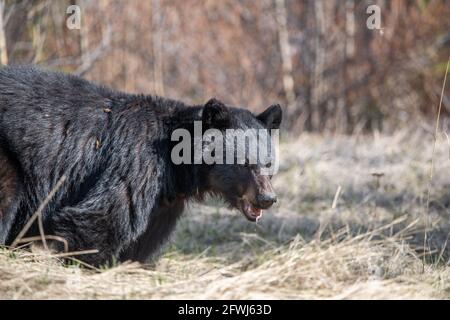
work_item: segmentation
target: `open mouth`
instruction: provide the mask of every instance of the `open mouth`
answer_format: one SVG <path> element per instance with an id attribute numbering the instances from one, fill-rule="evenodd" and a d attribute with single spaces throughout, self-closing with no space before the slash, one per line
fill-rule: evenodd
<path id="1" fill-rule="evenodd" d="M 258 207 L 249 201 L 245 199 L 240 199 L 238 205 L 239 210 L 243 213 L 248 220 L 254 222 L 259 220 L 262 216 L 262 209 Z"/>

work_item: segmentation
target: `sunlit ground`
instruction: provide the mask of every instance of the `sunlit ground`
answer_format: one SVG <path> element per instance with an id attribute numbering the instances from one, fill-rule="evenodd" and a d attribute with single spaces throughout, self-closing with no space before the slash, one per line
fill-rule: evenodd
<path id="1" fill-rule="evenodd" d="M 97 270 L 82 268 L 76 264 L 68 266 L 40 251 L 22 251 L 0 250 L 0 298 L 25 298 L 64 299 L 85 298 L 96 299 L 149 298 L 225 299 L 254 298 L 360 298 L 371 299 L 410 298 L 450 298 L 450 270 L 447 243 L 450 227 L 450 183 L 447 175 L 450 171 L 449 146 L 444 136 L 439 136 L 434 157 L 434 175 L 430 181 L 430 162 L 432 155 L 433 135 L 421 129 L 401 130 L 393 135 L 373 134 L 369 136 L 321 136 L 304 134 L 296 140 L 284 141 L 281 148 L 281 168 L 273 183 L 280 197 L 277 205 L 266 212 L 258 224 L 248 222 L 240 213 L 224 208 L 211 199 L 205 205 L 191 204 L 180 222 L 171 242 L 166 246 L 158 260 L 146 266 L 128 264 Z"/>

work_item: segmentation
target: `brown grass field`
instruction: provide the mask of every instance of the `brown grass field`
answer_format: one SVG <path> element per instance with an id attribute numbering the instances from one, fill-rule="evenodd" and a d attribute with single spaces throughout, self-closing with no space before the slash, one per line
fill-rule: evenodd
<path id="1" fill-rule="evenodd" d="M 447 245 L 450 228 L 449 144 L 444 133 L 439 135 L 434 156 L 434 175 L 430 180 L 430 169 L 433 150 L 433 128 L 418 126 L 409 130 L 404 129 L 390 135 L 380 134 L 346 136 L 303 134 L 297 139 L 285 140 L 281 146 L 280 172 L 273 180 L 280 199 L 276 206 L 266 212 L 258 224 L 248 223 L 241 214 L 227 209 L 212 199 L 203 205 L 191 204 L 187 210 L 170 242 L 164 249 L 159 259 L 150 265 L 124 264 L 97 270 L 81 266 L 75 261 L 68 265 L 35 247 L 32 251 L 0 248 L 0 299 L 295 299 L 450 299 L 450 251 Z"/>

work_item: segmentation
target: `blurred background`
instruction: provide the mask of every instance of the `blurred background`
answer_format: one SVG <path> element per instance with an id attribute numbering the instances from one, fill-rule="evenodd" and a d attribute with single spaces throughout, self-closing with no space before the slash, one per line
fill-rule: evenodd
<path id="1" fill-rule="evenodd" d="M 160 95 L 193 104 L 202 104 L 212 97 L 257 112 L 276 102 L 284 108 L 284 141 L 280 145 L 280 170 L 272 180 L 279 200 L 257 224 L 247 223 L 240 214 L 212 198 L 202 204 L 191 203 L 179 223 L 173 238 L 154 265 L 142 267 L 128 264 L 99 273 L 64 267 L 56 260 L 0 248 L 0 298 L 89 298 L 273 299 L 277 298 L 450 299 L 450 203 L 450 76 L 442 98 L 441 130 L 434 130 L 450 49 L 450 1 L 438 0 L 142 0 L 126 1 L 0 0 L 0 64 L 34 63 L 50 69 L 73 73 L 122 91 Z M 78 5 L 80 10 L 80 28 L 70 29 L 67 24 L 75 12 L 66 13 L 70 5 Z"/>
<path id="2" fill-rule="evenodd" d="M 378 1 L 330 0 L 262 0 L 258 1 L 230 0 L 217 1 L 207 0 L 95 1 L 1 0 L 0 56 L 2 64 L 34 63 L 53 69 L 71 72 L 124 91 L 157 94 L 191 103 L 202 103 L 214 96 L 229 104 L 246 107 L 253 111 L 259 111 L 278 101 L 285 109 L 285 129 L 293 135 L 306 130 L 335 133 L 351 133 L 378 130 L 391 131 L 412 123 L 424 126 L 436 116 L 444 73 L 450 53 L 450 2 L 441 0 L 382 0 Z M 81 29 L 70 30 L 66 25 L 68 5 L 77 4 L 81 9 Z M 381 28 L 372 30 L 365 24 L 371 15 L 365 11 L 374 3 L 381 9 Z M 450 93 L 448 87 L 443 102 L 443 115 L 450 114 Z"/>

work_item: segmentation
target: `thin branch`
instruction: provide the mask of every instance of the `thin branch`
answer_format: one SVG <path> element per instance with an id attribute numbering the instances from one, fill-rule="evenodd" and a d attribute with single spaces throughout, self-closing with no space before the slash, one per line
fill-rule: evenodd
<path id="1" fill-rule="evenodd" d="M 5 2 L 6 1 L 2 0 L 0 2 L 0 64 L 2 65 L 6 65 L 8 64 L 8 60 L 7 47 L 6 40 L 5 27 L 6 23 L 4 21 L 4 14 Z"/>
<path id="2" fill-rule="evenodd" d="M 36 219 L 40 217 L 44 209 L 48 204 L 55 194 L 60 188 L 65 181 L 67 176 L 63 175 L 59 180 L 55 186 L 41 204 L 38 208 L 36 212 L 33 214 L 24 227 L 13 242 L 11 246 L 12 247 L 16 247 L 17 245 L 25 235 L 28 231 Z M 44 229 L 43 231 L 40 227 L 40 233 L 43 243 L 45 243 L 45 238 Z"/>
<path id="3" fill-rule="evenodd" d="M 94 51 L 83 53 L 81 59 L 82 63 L 77 69 L 74 74 L 81 76 L 85 74 L 100 57 L 104 54 L 106 50 L 110 45 L 111 41 L 111 37 L 112 31 L 109 25 L 103 35 L 102 40 L 98 47 L 93 50 Z"/>
<path id="4" fill-rule="evenodd" d="M 64 252 L 67 253 L 68 251 L 68 243 L 66 239 L 65 238 L 53 235 L 44 235 L 44 238 L 47 240 L 52 240 L 61 242 L 64 246 Z M 43 237 L 41 235 L 39 236 L 29 237 L 23 238 L 18 241 L 18 243 L 27 243 L 42 240 Z M 17 249 L 22 247 L 17 247 L 13 249 Z"/>
<path id="5" fill-rule="evenodd" d="M 431 159 L 430 171 L 429 176 L 427 192 L 427 198 L 425 216 L 425 222 L 424 245 L 424 260 L 425 258 L 425 253 L 427 240 L 428 224 L 429 224 L 428 219 L 430 200 L 431 192 L 431 188 L 434 170 L 434 157 L 437 141 L 437 137 L 439 132 L 440 114 L 441 114 L 443 98 L 445 90 L 447 78 L 448 73 L 450 64 L 450 57 L 449 57 L 444 78 L 442 87 L 440 101 L 436 121 L 435 128 L 433 145 Z M 423 267 L 425 264 L 423 262 Z"/>

